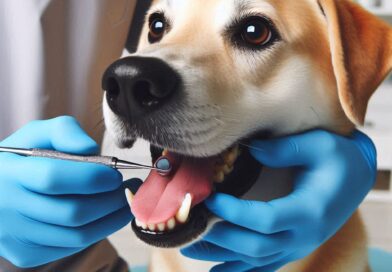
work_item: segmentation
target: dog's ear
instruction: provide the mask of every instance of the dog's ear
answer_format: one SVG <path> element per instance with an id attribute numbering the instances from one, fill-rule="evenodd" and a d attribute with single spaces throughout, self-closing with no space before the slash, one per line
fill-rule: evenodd
<path id="1" fill-rule="evenodd" d="M 336 78 L 340 101 L 344 111 L 348 118 L 356 125 L 363 125 L 368 104 L 370 98 L 377 88 L 389 73 L 392 67 L 392 28 L 385 22 L 370 13 L 363 8 L 349 0 L 319 0 L 319 5 L 326 18 L 328 26 L 328 33 L 330 44 L 334 73 Z"/>

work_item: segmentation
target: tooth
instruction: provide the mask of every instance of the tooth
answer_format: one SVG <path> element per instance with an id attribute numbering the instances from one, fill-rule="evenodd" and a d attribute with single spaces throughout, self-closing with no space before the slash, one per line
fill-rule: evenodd
<path id="1" fill-rule="evenodd" d="M 125 190 L 125 195 L 127 199 L 128 204 L 131 206 L 132 202 L 134 198 L 134 196 L 132 192 L 127 188 Z"/>
<path id="2" fill-rule="evenodd" d="M 168 154 L 168 150 L 166 149 L 164 149 L 162 153 L 163 156 L 167 156 Z"/>
<path id="3" fill-rule="evenodd" d="M 224 181 L 225 177 L 223 172 L 222 171 L 218 171 L 220 172 L 215 173 L 213 180 L 218 183 L 220 183 Z"/>
<path id="4" fill-rule="evenodd" d="M 169 230 L 173 230 L 175 228 L 176 224 L 176 222 L 174 218 L 172 218 L 167 222 L 167 226 Z"/>
<path id="5" fill-rule="evenodd" d="M 135 219 L 135 222 L 138 227 L 145 229 L 147 229 L 147 224 L 146 224 L 142 222 L 137 219 Z"/>
<path id="6" fill-rule="evenodd" d="M 238 156 L 238 149 L 235 149 L 231 151 L 224 154 L 223 157 L 224 160 L 226 164 L 233 165 L 236 160 Z"/>
<path id="7" fill-rule="evenodd" d="M 234 168 L 233 166 L 225 165 L 220 165 L 215 168 L 215 173 L 223 172 L 226 175 L 230 174 L 233 170 Z"/>
<path id="8" fill-rule="evenodd" d="M 154 224 L 148 224 L 148 229 L 151 231 L 155 231 L 156 227 L 156 225 Z"/>
<path id="9" fill-rule="evenodd" d="M 234 168 L 233 166 L 225 165 L 223 167 L 223 171 L 225 175 L 227 175 L 231 173 L 232 172 Z"/>
<path id="10" fill-rule="evenodd" d="M 183 201 L 181 206 L 176 215 L 176 219 L 181 223 L 185 223 L 187 221 L 190 211 L 192 202 L 192 198 L 191 194 L 187 193 Z"/>
<path id="11" fill-rule="evenodd" d="M 159 231 L 163 232 L 164 231 L 166 226 L 165 223 L 159 223 L 157 226 Z"/>

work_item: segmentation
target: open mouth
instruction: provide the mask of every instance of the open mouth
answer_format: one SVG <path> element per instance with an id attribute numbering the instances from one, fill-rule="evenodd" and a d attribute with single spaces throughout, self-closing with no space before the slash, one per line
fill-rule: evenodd
<path id="1" fill-rule="evenodd" d="M 220 154 L 209 158 L 197 158 L 180 155 L 170 151 L 151 146 L 152 160 L 154 164 L 160 156 L 165 156 L 171 161 L 173 169 L 170 175 L 165 176 L 153 170 L 135 195 L 128 195 L 128 201 L 135 218 L 132 223 L 132 227 L 138 238 L 150 245 L 158 247 L 177 247 L 188 243 L 199 237 L 208 227 L 208 223 L 213 216 L 202 202 L 214 192 L 220 192 L 239 197 L 246 193 L 253 185 L 260 174 L 262 167 L 250 154 L 248 149 L 236 144 Z"/>

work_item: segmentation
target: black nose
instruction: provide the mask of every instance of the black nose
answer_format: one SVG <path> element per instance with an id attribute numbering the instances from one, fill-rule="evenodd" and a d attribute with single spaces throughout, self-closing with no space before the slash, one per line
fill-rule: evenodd
<path id="1" fill-rule="evenodd" d="M 119 60 L 114 63 L 108 68 L 104 74 L 102 82 L 102 86 L 106 93 L 106 97 L 110 108 L 117 114 L 131 121 L 157 109 L 170 101 L 170 100 L 178 90 L 180 85 L 180 76 L 176 71 L 163 61 L 156 58 L 134 57 L 128 57 Z"/>

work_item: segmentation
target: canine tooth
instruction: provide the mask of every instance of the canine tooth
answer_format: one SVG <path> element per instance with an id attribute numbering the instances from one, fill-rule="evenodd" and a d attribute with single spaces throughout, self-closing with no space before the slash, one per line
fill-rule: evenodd
<path id="1" fill-rule="evenodd" d="M 166 226 L 165 223 L 159 223 L 157 226 L 158 230 L 162 232 L 164 231 Z"/>
<path id="2" fill-rule="evenodd" d="M 191 194 L 187 193 L 183 201 L 181 206 L 176 215 L 176 219 L 181 223 L 185 223 L 187 220 L 189 216 L 190 211 L 192 202 L 192 198 Z"/>
<path id="3" fill-rule="evenodd" d="M 175 228 L 176 224 L 176 222 L 174 218 L 172 218 L 167 222 L 167 226 L 169 230 L 173 230 Z"/>
<path id="4" fill-rule="evenodd" d="M 156 229 L 156 225 L 154 224 L 148 224 L 148 229 L 151 231 L 155 231 Z"/>
<path id="5" fill-rule="evenodd" d="M 218 171 L 220 172 L 215 173 L 214 178 L 213 178 L 215 182 L 220 183 L 224 181 L 225 176 L 223 172 L 222 171 Z"/>
<path id="6" fill-rule="evenodd" d="M 132 202 L 134 198 L 134 196 L 132 192 L 127 188 L 125 190 L 125 195 L 127 199 L 128 204 L 131 206 Z"/>

